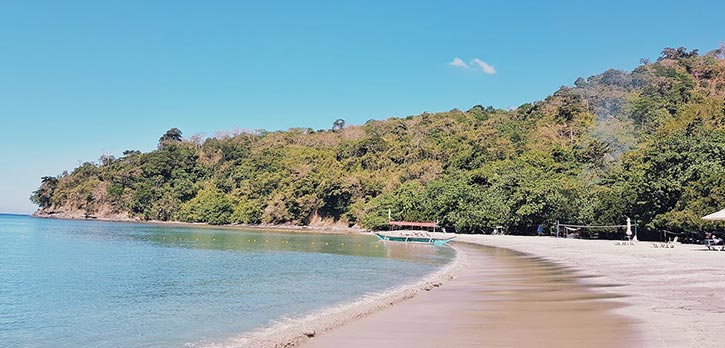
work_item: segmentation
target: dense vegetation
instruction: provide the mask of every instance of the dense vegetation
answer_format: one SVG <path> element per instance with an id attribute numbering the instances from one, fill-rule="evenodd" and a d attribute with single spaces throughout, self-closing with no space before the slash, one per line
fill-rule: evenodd
<path id="1" fill-rule="evenodd" d="M 667 48 L 655 63 L 644 62 L 632 72 L 609 70 L 586 79 L 578 78 L 572 87 L 562 87 L 547 99 L 507 110 L 476 106 L 466 111 L 453 111 L 390 119 L 346 127 L 343 120 L 335 121 L 331 130 L 294 129 L 276 132 L 254 131 L 236 133 L 204 139 L 184 139 L 180 130 L 173 128 L 161 137 L 158 149 L 148 153 L 127 150 L 120 159 L 104 155 L 98 163 L 85 163 L 69 174 L 45 178 L 31 199 L 46 213 L 78 210 L 89 216 L 116 213 L 142 219 L 191 221 L 215 224 L 310 224 L 334 222 L 373 228 L 386 224 L 389 209 L 395 219 L 438 221 L 461 232 L 479 233 L 501 224 L 514 234 L 532 232 L 537 224 L 551 225 L 557 220 L 590 224 L 622 223 L 626 215 L 641 222 L 645 230 L 694 231 L 710 228 L 700 217 L 725 207 L 725 64 L 720 49 L 701 56 L 695 51 Z"/>

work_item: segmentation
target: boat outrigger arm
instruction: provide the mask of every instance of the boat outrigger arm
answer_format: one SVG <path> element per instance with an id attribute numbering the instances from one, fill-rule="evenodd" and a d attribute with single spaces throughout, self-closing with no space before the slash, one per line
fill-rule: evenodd
<path id="1" fill-rule="evenodd" d="M 389 222 L 391 229 L 390 231 L 375 231 L 374 234 L 380 239 L 384 241 L 419 243 L 438 245 L 444 245 L 455 237 L 455 235 L 447 233 L 437 223 L 429 222 L 416 222 L 394 221 Z M 437 228 L 444 232 L 436 232 Z M 429 228 L 433 231 L 428 231 Z M 419 228 L 417 231 L 415 228 Z"/>

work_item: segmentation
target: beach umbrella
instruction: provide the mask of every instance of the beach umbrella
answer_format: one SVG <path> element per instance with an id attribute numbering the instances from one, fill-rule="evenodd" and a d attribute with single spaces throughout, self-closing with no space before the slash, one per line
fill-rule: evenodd
<path id="1" fill-rule="evenodd" d="M 713 221 L 725 220 L 725 209 L 722 210 L 711 214 L 710 214 L 701 218 L 704 220 Z"/>

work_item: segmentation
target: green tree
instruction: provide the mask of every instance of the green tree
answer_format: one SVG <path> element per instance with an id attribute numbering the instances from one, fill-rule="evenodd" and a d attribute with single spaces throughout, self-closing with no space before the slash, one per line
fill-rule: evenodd
<path id="1" fill-rule="evenodd" d="M 59 180 L 57 178 L 49 176 L 45 176 L 41 178 L 41 185 L 38 190 L 34 191 L 30 198 L 31 202 L 35 203 L 41 208 L 50 207 L 52 203 L 53 199 L 54 192 L 58 185 Z"/>
<path id="2" fill-rule="evenodd" d="M 160 148 L 169 143 L 177 142 L 181 142 L 182 140 L 182 131 L 177 128 L 172 128 L 168 130 L 159 138 L 159 148 Z"/>
<path id="3" fill-rule="evenodd" d="M 209 188 L 200 191 L 198 195 L 182 206 L 180 214 L 181 218 L 185 221 L 194 222 L 205 222 L 213 225 L 230 224 L 235 204 L 234 200 L 227 195 Z"/>

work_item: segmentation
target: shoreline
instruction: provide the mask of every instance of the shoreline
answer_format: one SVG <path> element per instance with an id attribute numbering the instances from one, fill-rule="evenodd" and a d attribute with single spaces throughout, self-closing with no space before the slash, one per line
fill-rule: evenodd
<path id="1" fill-rule="evenodd" d="M 167 221 L 155 220 L 144 220 L 118 216 L 116 217 L 86 217 L 83 215 L 62 213 L 57 215 L 36 212 L 29 215 L 23 215 L 35 218 L 80 221 L 118 222 L 123 223 L 186 227 L 218 229 L 235 230 L 248 230 L 266 232 L 319 233 L 342 234 L 362 234 L 370 232 L 369 230 L 355 227 L 346 227 L 331 225 L 280 225 L 258 224 L 237 224 L 215 225 L 206 223 L 196 222 Z"/>
<path id="2" fill-rule="evenodd" d="M 282 348 L 297 347 L 302 345 L 321 334 L 327 333 L 352 322 L 398 304 L 439 287 L 455 278 L 462 270 L 468 266 L 468 255 L 459 248 L 455 248 L 456 256 L 448 264 L 418 280 L 413 281 L 374 295 L 367 295 L 342 304 L 317 310 L 297 318 L 284 319 L 275 323 L 223 341 L 192 345 L 193 347 L 214 348 Z"/>
<path id="3" fill-rule="evenodd" d="M 616 309 L 624 305 L 619 295 L 606 294 L 589 282 L 586 275 L 579 271 L 544 259 L 538 256 L 509 249 L 456 241 L 456 248 L 468 251 L 469 265 L 453 280 L 439 288 L 360 319 L 308 341 L 301 348 L 366 348 L 370 347 L 385 348 L 413 347 L 424 348 L 455 347 L 467 348 L 504 347 L 538 348 L 543 347 L 578 348 L 583 347 L 599 348 L 636 347 L 641 346 L 632 318 L 616 313 Z"/>

